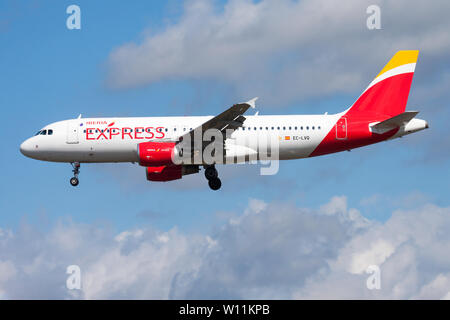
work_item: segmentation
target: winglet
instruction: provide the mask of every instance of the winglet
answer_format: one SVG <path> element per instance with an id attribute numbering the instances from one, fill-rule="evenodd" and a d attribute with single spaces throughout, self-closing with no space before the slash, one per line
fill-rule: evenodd
<path id="1" fill-rule="evenodd" d="M 245 103 L 249 105 L 250 105 L 251 108 L 255 109 L 256 104 L 256 100 L 258 100 L 258 97 L 256 97 L 252 99 Z"/>

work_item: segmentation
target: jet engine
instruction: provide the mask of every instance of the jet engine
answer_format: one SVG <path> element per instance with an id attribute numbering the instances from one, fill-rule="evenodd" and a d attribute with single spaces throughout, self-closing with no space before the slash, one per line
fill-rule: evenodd
<path id="1" fill-rule="evenodd" d="M 176 150 L 176 146 L 174 142 L 146 142 L 138 144 L 138 151 L 139 165 L 147 167 L 159 167 L 164 166 L 173 165 L 173 155 Z"/>
<path id="2" fill-rule="evenodd" d="M 166 166 L 152 167 L 147 167 L 146 170 L 147 180 L 152 181 L 170 181 L 174 180 L 181 179 L 183 175 L 193 174 L 199 172 L 199 166 L 193 165 L 170 165 Z"/>

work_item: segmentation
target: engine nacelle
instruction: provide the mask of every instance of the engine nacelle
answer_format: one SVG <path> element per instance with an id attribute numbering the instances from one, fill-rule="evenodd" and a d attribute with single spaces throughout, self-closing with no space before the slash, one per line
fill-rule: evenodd
<path id="1" fill-rule="evenodd" d="M 172 166 L 149 167 L 148 166 L 146 170 L 147 180 L 152 181 L 170 181 L 174 180 L 181 179 L 182 175 L 182 166 L 180 165 L 176 166 L 174 165 Z"/>
<path id="2" fill-rule="evenodd" d="M 183 175 L 194 174 L 199 172 L 199 166 L 191 165 L 193 166 L 173 165 L 168 166 L 148 167 L 146 169 L 147 180 L 152 181 L 170 181 L 174 180 L 181 179 Z"/>
<path id="3" fill-rule="evenodd" d="M 152 167 L 160 167 L 164 166 L 173 165 L 173 155 L 176 149 L 174 142 L 145 142 L 138 145 L 138 153 L 139 163 L 141 166 Z"/>

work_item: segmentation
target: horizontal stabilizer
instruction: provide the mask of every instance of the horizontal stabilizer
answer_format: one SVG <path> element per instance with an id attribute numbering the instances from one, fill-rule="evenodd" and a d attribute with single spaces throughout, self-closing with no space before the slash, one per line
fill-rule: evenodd
<path id="1" fill-rule="evenodd" d="M 370 126 L 372 132 L 379 134 L 382 134 L 388 131 L 405 125 L 419 113 L 418 111 L 407 111 L 398 115 L 378 123 Z"/>

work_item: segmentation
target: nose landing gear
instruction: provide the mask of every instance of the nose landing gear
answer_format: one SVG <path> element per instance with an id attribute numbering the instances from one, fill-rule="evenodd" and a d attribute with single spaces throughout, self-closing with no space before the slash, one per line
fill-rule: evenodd
<path id="1" fill-rule="evenodd" d="M 78 162 L 73 162 L 75 163 L 71 163 L 71 164 L 73 168 L 72 172 L 74 173 L 74 178 L 73 176 L 70 180 L 70 184 L 75 187 L 76 186 L 79 184 L 79 180 L 78 177 L 80 170 L 80 163 Z"/>
<path id="2" fill-rule="evenodd" d="M 221 181 L 218 177 L 218 173 L 215 167 L 213 166 L 207 166 L 209 167 L 205 167 L 205 176 L 208 181 L 208 183 L 209 187 L 213 190 L 219 190 L 221 187 Z"/>

